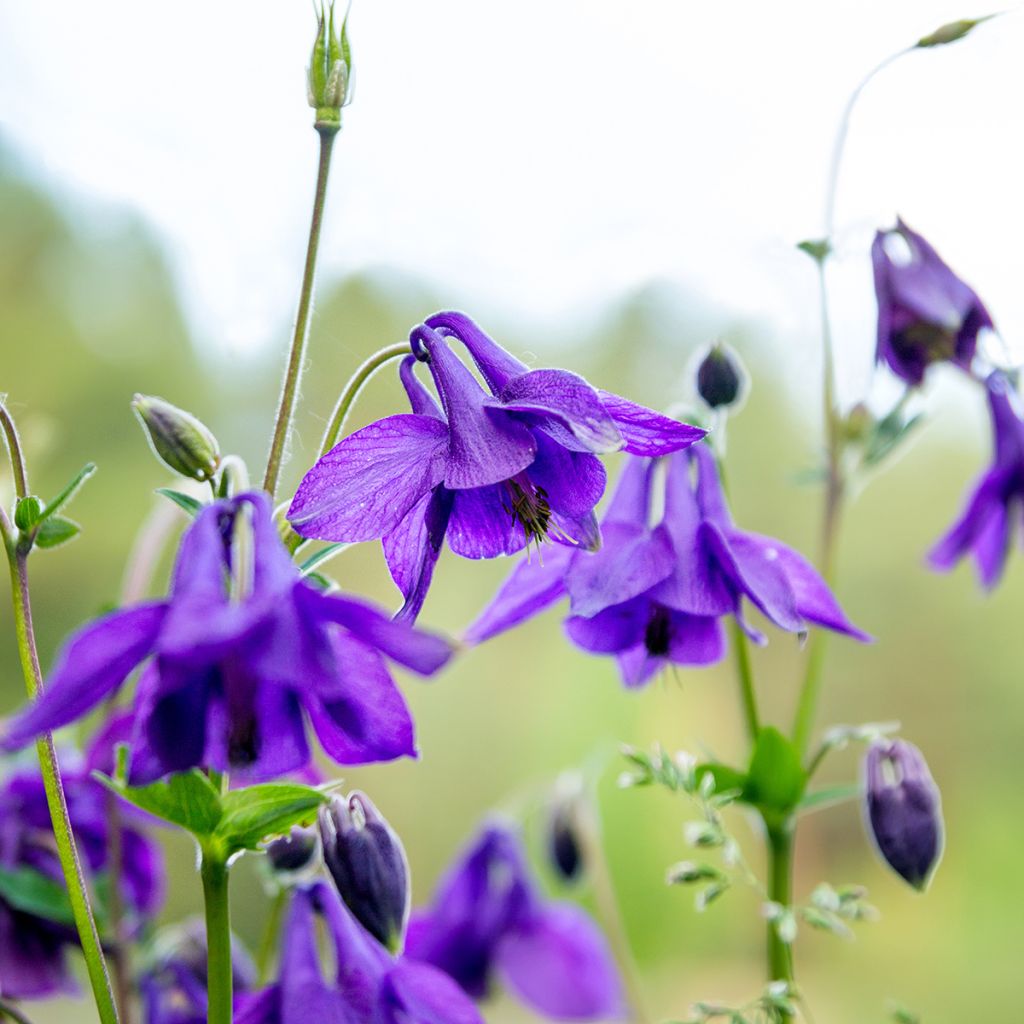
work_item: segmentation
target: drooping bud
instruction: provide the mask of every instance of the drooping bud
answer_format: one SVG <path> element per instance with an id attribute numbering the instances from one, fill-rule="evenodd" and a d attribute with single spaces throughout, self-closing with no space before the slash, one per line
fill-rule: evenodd
<path id="1" fill-rule="evenodd" d="M 147 433 L 154 453 L 167 467 L 184 476 L 202 482 L 211 479 L 220 464 L 220 452 L 218 442 L 210 430 L 195 417 L 160 398 L 136 394 L 131 405 Z"/>
<path id="2" fill-rule="evenodd" d="M 314 862 L 319 848 L 319 837 L 316 829 L 294 826 L 287 836 L 278 837 L 266 845 L 266 852 L 269 865 L 276 873 L 288 875 L 301 871 Z"/>
<path id="3" fill-rule="evenodd" d="M 965 37 L 978 25 L 996 16 L 995 13 L 977 18 L 956 20 L 943 25 L 933 32 L 921 38 L 916 44 L 916 48 L 930 48 L 955 42 Z"/>
<path id="4" fill-rule="evenodd" d="M 917 890 L 925 889 L 941 857 L 943 834 L 940 794 L 921 752 L 911 743 L 899 739 L 875 743 L 869 748 L 865 760 L 865 818 L 868 829 L 880 854 L 893 870 Z"/>
<path id="5" fill-rule="evenodd" d="M 550 808 L 547 826 L 547 850 L 551 865 L 559 876 L 567 882 L 576 882 L 586 870 L 586 851 L 583 833 L 585 828 L 582 786 L 578 775 L 564 775 L 557 783 L 555 795 Z"/>
<path id="6" fill-rule="evenodd" d="M 740 399 L 745 388 L 746 375 L 738 356 L 733 350 L 721 342 L 717 342 L 708 349 L 699 363 L 696 375 L 697 391 L 701 398 L 710 408 L 715 409 L 735 405 Z"/>
<path id="7" fill-rule="evenodd" d="M 401 841 L 365 794 L 354 790 L 347 799 L 335 798 L 320 811 L 319 822 L 325 863 L 345 904 L 367 931 L 394 953 L 402 947 L 410 909 L 410 890 L 409 867 Z"/>
<path id="8" fill-rule="evenodd" d="M 317 127 L 337 130 L 340 126 L 341 108 L 350 103 L 352 62 L 347 32 L 347 13 L 341 24 L 340 32 L 336 31 L 334 17 L 334 5 L 332 1 L 326 13 L 322 5 L 318 17 L 318 31 L 314 44 L 307 76 L 309 105 L 316 110 Z"/>

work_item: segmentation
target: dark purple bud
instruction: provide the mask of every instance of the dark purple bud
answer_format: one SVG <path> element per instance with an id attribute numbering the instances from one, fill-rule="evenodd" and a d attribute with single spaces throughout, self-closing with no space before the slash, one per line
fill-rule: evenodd
<path id="1" fill-rule="evenodd" d="M 554 798 L 549 812 L 547 834 L 547 851 L 552 866 L 558 875 L 567 882 L 576 882 L 586 869 L 586 857 L 585 834 L 586 826 L 581 783 L 576 775 L 566 775 L 558 781 Z"/>
<path id="2" fill-rule="evenodd" d="M 146 431 L 155 454 L 167 467 L 183 476 L 200 481 L 210 480 L 220 464 L 220 453 L 217 440 L 206 426 L 189 413 L 160 398 L 136 394 L 131 404 Z"/>
<path id="3" fill-rule="evenodd" d="M 940 794 L 921 752 L 914 745 L 902 740 L 873 743 L 865 758 L 866 806 L 866 823 L 879 852 L 886 862 L 915 889 L 924 891 L 941 856 L 943 837 Z"/>
<path id="4" fill-rule="evenodd" d="M 396 952 L 401 948 L 410 911 L 410 886 L 408 862 L 401 841 L 365 794 L 353 791 L 347 799 L 335 798 L 321 810 L 319 820 L 324 860 L 343 901 L 357 920 L 390 951 Z"/>
<path id="5" fill-rule="evenodd" d="M 315 860 L 319 846 L 319 836 L 315 829 L 296 826 L 292 828 L 289 834 L 272 840 L 266 847 L 268 862 L 275 872 L 288 874 L 300 871 L 308 866 Z"/>
<path id="6" fill-rule="evenodd" d="M 737 403 L 743 393 L 746 376 L 741 363 L 736 353 L 720 341 L 710 347 L 698 365 L 697 374 L 697 390 L 702 400 L 713 409 L 731 406 Z"/>

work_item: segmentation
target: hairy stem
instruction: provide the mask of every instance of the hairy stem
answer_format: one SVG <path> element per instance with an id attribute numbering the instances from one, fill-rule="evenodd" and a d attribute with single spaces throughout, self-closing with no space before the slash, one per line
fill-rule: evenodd
<path id="1" fill-rule="evenodd" d="M 203 850 L 201 873 L 203 887 L 208 955 L 207 964 L 208 1024 L 232 1024 L 233 977 L 232 972 L 228 887 L 228 867 L 222 858 L 208 850 Z"/>
<path id="2" fill-rule="evenodd" d="M 101 1024 L 117 1024 L 118 1017 L 106 964 L 97 931 L 72 830 L 57 757 L 51 734 L 47 734 L 36 744 L 58 853 Z M 14 537 L 4 530 L 10 568 L 17 645 L 29 698 L 36 698 L 42 691 L 43 683 L 34 635 L 27 568 L 27 551 L 19 549 Z"/>
<path id="3" fill-rule="evenodd" d="M 0 424 L 9 453 L 16 494 L 18 498 L 25 498 L 29 493 L 27 474 L 23 454 L 15 422 L 6 406 L 5 401 L 0 396 Z"/>
<path id="4" fill-rule="evenodd" d="M 317 124 L 320 143 L 318 170 L 304 270 L 296 319 L 263 485 L 263 489 L 273 497 L 277 487 L 284 453 L 299 388 L 308 334 L 315 274 L 333 144 L 338 127 Z"/>

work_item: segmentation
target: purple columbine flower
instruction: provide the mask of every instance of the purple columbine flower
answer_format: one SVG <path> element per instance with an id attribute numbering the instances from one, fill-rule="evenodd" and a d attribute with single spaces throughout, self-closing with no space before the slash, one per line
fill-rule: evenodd
<path id="1" fill-rule="evenodd" d="M 480 999 L 489 993 L 495 974 L 524 1003 L 539 1014 L 555 1020 L 587 1021 L 622 1017 L 624 1005 L 619 974 L 604 937 L 587 914 L 574 905 L 544 900 L 529 874 L 519 838 L 503 827 L 486 828 L 461 856 L 442 881 L 430 909 L 414 912 L 407 939 L 406 956 L 433 964 L 451 976 L 469 995 Z"/>
<path id="2" fill-rule="evenodd" d="M 421 608 L 444 539 L 458 555 L 475 559 L 511 554 L 546 539 L 592 551 L 601 544 L 593 511 L 605 490 L 605 471 L 596 454 L 623 449 L 643 456 L 664 454 L 693 444 L 705 432 L 593 387 L 572 372 L 552 369 L 529 370 L 460 313 L 438 313 L 411 332 L 412 354 L 399 369 L 413 412 L 377 421 L 345 438 L 318 461 L 301 482 L 287 517 L 302 536 L 339 541 L 363 541 L 382 538 L 389 568 L 406 601 L 399 617 L 415 618 Z M 452 338 L 465 345 L 490 390 L 489 395 L 449 347 Z M 413 375 L 416 359 L 428 364 L 441 405 Z"/>
<path id="3" fill-rule="evenodd" d="M 931 551 L 929 557 L 930 565 L 941 571 L 949 570 L 966 554 L 970 553 L 974 558 L 982 585 L 987 588 L 993 588 L 1001 577 L 1014 532 L 1019 534 L 1024 515 L 1024 419 L 1021 414 L 1019 397 L 1004 374 L 995 372 L 985 381 L 993 428 L 993 463 L 977 482 L 961 517 Z"/>
<path id="4" fill-rule="evenodd" d="M 570 615 L 564 625 L 571 641 L 587 652 L 616 655 L 624 683 L 631 688 L 645 684 L 666 664 L 701 665 L 718 661 L 726 651 L 720 621 L 723 615 L 734 615 L 754 642 L 765 643 L 765 637 L 744 620 L 742 601 L 745 597 L 779 628 L 803 635 L 812 623 L 865 641 L 870 638 L 850 623 L 819 574 L 800 554 L 775 539 L 737 529 L 731 518 L 711 450 L 705 444 L 656 460 L 633 458 L 627 465 L 603 521 L 604 547 L 596 554 L 558 550 L 543 561 L 523 561 L 467 633 L 467 642 L 478 643 L 508 629 L 568 595 Z M 665 465 L 664 513 L 660 523 L 651 523 L 652 490 L 656 471 Z"/>
<path id="5" fill-rule="evenodd" d="M 865 761 L 865 817 L 868 830 L 880 854 L 893 870 L 918 891 L 925 889 L 941 856 L 943 833 L 940 794 L 923 756 L 917 746 L 902 740 L 875 743 L 868 751 Z"/>
<path id="6" fill-rule="evenodd" d="M 420 673 L 430 674 L 446 662 L 452 650 L 446 641 L 393 621 L 380 610 L 350 597 L 323 593 L 301 579 L 277 533 L 266 494 L 250 493 L 203 508 L 181 541 L 170 598 L 117 611 L 80 630 L 65 648 L 42 698 L 14 719 L 3 742 L 8 749 L 23 745 L 35 736 L 79 718 L 116 689 L 137 665 L 145 663 L 138 683 L 128 776 L 135 785 L 199 765 L 232 772 L 247 780 L 272 778 L 304 767 L 311 757 L 304 727 L 307 718 L 327 753 L 338 763 L 364 763 L 415 754 L 410 714 L 386 667 L 383 655 Z M 251 562 L 233 538 L 245 510 L 251 510 Z"/>
<path id="7" fill-rule="evenodd" d="M 279 980 L 270 987 L 242 999 L 236 1006 L 234 1024 L 484 1024 L 473 1003 L 446 974 L 428 965 L 392 955 L 355 921 L 332 888 L 321 881 L 309 887 L 295 889 L 282 936 Z M 317 944 L 316 916 L 322 917 L 335 955 L 336 974 L 325 980 Z"/>
<path id="8" fill-rule="evenodd" d="M 196 919 L 158 935 L 146 965 L 140 974 L 139 985 L 145 1024 L 205 1024 L 208 1012 L 206 927 L 202 920 Z M 236 1007 L 243 1003 L 256 980 L 255 967 L 238 940 L 234 939 L 231 944 L 232 978 Z"/>
<path id="9" fill-rule="evenodd" d="M 892 372 L 911 385 L 920 385 L 929 366 L 934 362 L 949 361 L 969 371 L 973 360 L 979 331 L 994 324 L 977 294 L 949 268 L 925 239 L 899 219 L 895 228 L 877 232 L 872 248 L 872 260 L 878 309 L 876 360 L 887 364 Z"/>

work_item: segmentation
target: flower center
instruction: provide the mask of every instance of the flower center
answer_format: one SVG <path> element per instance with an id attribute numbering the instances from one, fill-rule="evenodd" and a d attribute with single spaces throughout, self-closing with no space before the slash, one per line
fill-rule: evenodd
<path id="1" fill-rule="evenodd" d="M 646 649 L 651 656 L 663 656 L 668 655 L 671 637 L 670 618 L 667 609 L 656 605 L 652 612 L 646 628 L 644 642 Z"/>
<path id="2" fill-rule="evenodd" d="M 505 485 L 509 493 L 509 503 L 503 506 L 523 528 L 528 544 L 535 542 L 539 545 L 547 538 L 552 514 L 546 491 L 542 487 L 537 487 L 523 474 L 519 474 L 516 478 L 506 481 Z"/>
<path id="3" fill-rule="evenodd" d="M 928 363 L 953 359 L 956 355 L 957 331 L 941 324 L 930 323 L 918 320 L 893 336 L 893 346 L 901 356 L 923 358 Z"/>

